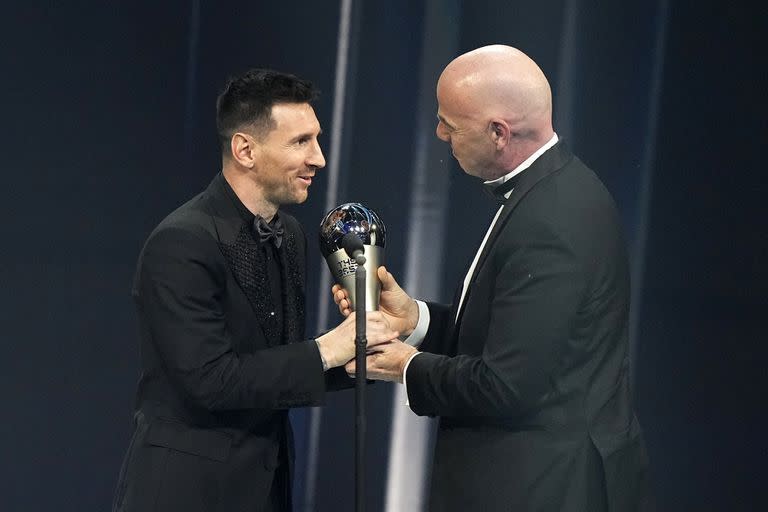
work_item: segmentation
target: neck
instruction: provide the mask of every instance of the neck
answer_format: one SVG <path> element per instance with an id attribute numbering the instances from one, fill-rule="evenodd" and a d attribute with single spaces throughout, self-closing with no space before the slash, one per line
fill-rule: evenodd
<path id="1" fill-rule="evenodd" d="M 507 152 L 501 163 L 501 168 L 496 178 L 503 176 L 511 172 L 550 141 L 554 135 L 554 131 L 550 128 L 549 130 L 538 132 L 534 136 L 522 141 L 514 147 L 512 151 Z"/>
<path id="2" fill-rule="evenodd" d="M 268 222 L 272 220 L 278 210 L 278 206 L 267 199 L 264 195 L 262 188 L 253 180 L 252 173 L 247 169 L 239 169 L 225 163 L 222 170 L 222 174 L 238 198 L 249 211 L 255 215 L 259 215 Z"/>

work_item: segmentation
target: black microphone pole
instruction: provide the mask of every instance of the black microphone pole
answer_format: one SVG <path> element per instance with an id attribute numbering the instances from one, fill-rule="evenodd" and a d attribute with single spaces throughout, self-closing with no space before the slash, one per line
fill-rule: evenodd
<path id="1" fill-rule="evenodd" d="M 356 382 L 355 386 L 356 396 L 355 404 L 356 414 L 356 512 L 365 512 L 365 449 L 366 415 L 365 393 L 366 387 L 366 351 L 367 347 L 366 326 L 366 281 L 365 256 L 359 254 L 356 259 L 358 265 L 355 272 L 356 300 L 356 354 Z"/>
<path id="2" fill-rule="evenodd" d="M 355 432 L 355 476 L 356 480 L 355 497 L 355 511 L 360 512 L 365 512 L 365 451 L 366 411 L 365 396 L 367 372 L 366 365 L 366 351 L 367 347 L 366 326 L 366 275 L 364 249 L 362 242 L 358 236 L 353 233 L 349 233 L 342 238 L 342 245 L 349 256 L 354 259 L 357 264 L 355 275 L 356 346 L 355 359 L 356 363 L 355 380 L 355 415 L 356 419 Z"/>

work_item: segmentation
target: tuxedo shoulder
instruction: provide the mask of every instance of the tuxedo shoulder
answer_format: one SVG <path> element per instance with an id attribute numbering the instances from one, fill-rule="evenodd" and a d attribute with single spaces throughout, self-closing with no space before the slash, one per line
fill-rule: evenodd
<path id="1" fill-rule="evenodd" d="M 542 243 L 563 243 L 586 258 L 605 245 L 606 241 L 619 241 L 623 238 L 619 212 L 611 195 L 595 173 L 575 157 L 569 165 L 540 181 L 517 205 L 501 240 L 502 248 L 507 244 L 512 249 L 522 245 L 528 245 L 536 240 Z"/>
<path id="2" fill-rule="evenodd" d="M 169 244 L 180 243 L 187 246 L 197 241 L 204 244 L 215 241 L 213 234 L 214 230 L 212 214 L 203 207 L 202 193 L 185 203 L 167 215 L 154 229 L 148 237 L 145 246 L 153 244 Z"/>
<path id="3" fill-rule="evenodd" d="M 610 193 L 596 174 L 576 157 L 568 165 L 538 182 L 522 200 L 516 209 L 518 214 L 530 214 L 542 220 L 564 220 L 577 218 L 581 215 L 593 216 L 603 212 L 616 210 L 616 206 Z"/>

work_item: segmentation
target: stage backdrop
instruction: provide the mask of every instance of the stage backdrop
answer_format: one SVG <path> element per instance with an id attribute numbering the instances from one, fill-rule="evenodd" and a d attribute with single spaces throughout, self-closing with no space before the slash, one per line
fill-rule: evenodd
<path id="1" fill-rule="evenodd" d="M 136 321 L 129 291 L 134 264 L 145 238 L 164 215 L 202 189 L 220 169 L 214 122 L 216 95 L 229 74 L 257 66 L 288 70 L 315 81 L 324 93 L 315 107 L 325 132 L 322 143 L 330 164 L 313 184 L 309 201 L 290 210 L 303 222 L 310 237 L 309 333 L 339 322 L 324 284 L 328 277 L 315 242 L 319 222 L 330 204 L 359 200 L 378 211 L 388 227 L 387 264 L 415 296 L 448 301 L 494 212 L 475 180 L 464 175 L 434 136 L 434 85 L 442 67 L 457 54 L 483 44 L 504 43 L 520 47 L 540 63 L 554 88 L 556 131 L 603 179 L 621 208 L 633 264 L 633 366 L 638 410 L 647 438 L 660 510 L 757 510 L 764 501 L 764 365 L 758 351 L 765 337 L 760 316 L 766 305 L 765 182 L 761 150 L 768 140 L 767 81 L 758 49 L 766 32 L 766 7 L 746 2 L 632 1 L 614 5 L 575 0 L 529 2 L 437 0 L 262 2 L 146 1 L 129 2 L 5 2 L 0 9 L 0 85 L 3 246 L 0 270 L 0 313 L 3 355 L 0 359 L 0 511 L 107 511 L 130 432 L 133 394 L 138 375 Z M 370 386 L 368 511 L 418 510 L 428 478 L 431 425 L 412 417 L 391 384 Z M 296 510 L 353 510 L 353 393 L 331 395 L 325 408 L 292 411 L 297 441 Z"/>

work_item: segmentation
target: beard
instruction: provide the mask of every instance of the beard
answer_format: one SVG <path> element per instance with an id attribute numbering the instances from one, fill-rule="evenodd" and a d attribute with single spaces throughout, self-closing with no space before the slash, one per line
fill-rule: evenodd
<path id="1" fill-rule="evenodd" d="M 287 183 L 283 182 L 277 186 L 272 187 L 267 191 L 266 198 L 269 202 L 277 206 L 291 204 L 300 204 L 306 201 L 308 197 L 308 186 L 307 188 L 297 181 L 300 178 L 295 178 Z"/>

